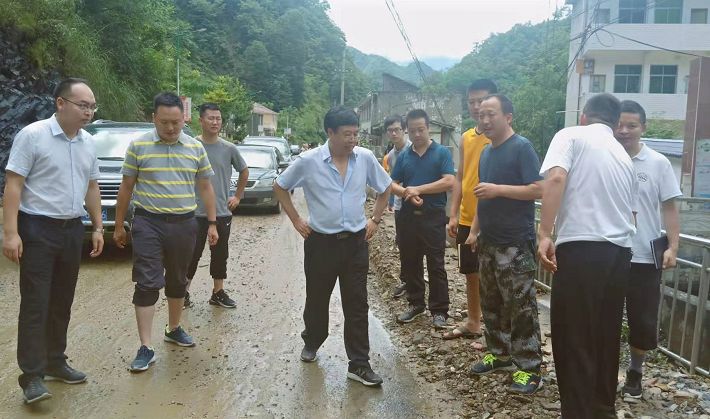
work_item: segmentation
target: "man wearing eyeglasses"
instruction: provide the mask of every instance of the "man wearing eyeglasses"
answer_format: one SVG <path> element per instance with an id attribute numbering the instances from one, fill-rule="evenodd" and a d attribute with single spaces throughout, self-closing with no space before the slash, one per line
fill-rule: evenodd
<path id="1" fill-rule="evenodd" d="M 7 174 L 4 197 L 4 231 L 3 254 L 12 261 L 20 264 L 20 310 L 18 326 L 18 363 L 22 373 L 18 378 L 27 404 L 51 397 L 43 380 L 56 380 L 71 384 L 83 383 L 86 379 L 85 374 L 70 367 L 66 361 L 67 331 L 79 268 L 84 230 L 81 219 L 88 212 L 93 224 L 91 257 L 99 257 L 103 248 L 103 232 L 99 186 L 97 182 L 99 175 L 98 163 L 91 136 L 81 128 L 91 121 L 96 108 L 94 95 L 85 80 L 70 78 L 59 83 L 54 93 L 56 112 L 52 117 L 30 124 L 19 132 L 14 139 L 6 170 Z"/>
<path id="2" fill-rule="evenodd" d="M 404 129 L 406 124 L 404 118 L 400 115 L 394 115 L 387 117 L 384 121 L 384 125 L 388 138 L 393 145 L 393 147 L 387 155 L 390 172 L 394 170 L 399 154 L 412 144 L 406 137 Z M 399 214 L 402 207 L 402 198 L 392 194 L 394 200 L 395 236 L 396 243 L 399 247 L 399 232 L 401 227 L 399 225 Z M 393 297 L 398 298 L 402 296 L 406 293 L 406 285 L 403 279 L 400 268 L 400 284 L 394 288 Z"/>

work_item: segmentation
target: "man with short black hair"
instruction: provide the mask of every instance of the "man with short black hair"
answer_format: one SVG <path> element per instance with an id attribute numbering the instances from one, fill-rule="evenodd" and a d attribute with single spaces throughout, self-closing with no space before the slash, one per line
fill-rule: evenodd
<path id="1" fill-rule="evenodd" d="M 18 378 L 26 403 L 32 403 L 51 397 L 43 381 L 57 380 L 70 384 L 85 382 L 87 375 L 70 367 L 66 361 L 67 332 L 80 264 L 84 229 L 81 218 L 86 215 L 85 204 L 93 225 L 91 257 L 99 256 L 103 248 L 103 232 L 99 186 L 97 181 L 100 176 L 97 158 L 91 135 L 82 129 L 92 118 L 97 108 L 95 98 L 85 79 L 70 78 L 61 81 L 54 91 L 56 112 L 52 117 L 26 126 L 14 138 L 6 170 L 6 182 L 4 196 L 4 222 L 3 255 L 20 266 L 20 309 L 18 325 L 17 360 L 22 373 Z"/>
<path id="2" fill-rule="evenodd" d="M 635 232 L 633 209 L 638 186 L 632 160 L 614 136 L 620 113 L 620 101 L 610 94 L 600 94 L 590 98 L 585 105 L 579 126 L 565 128 L 554 136 L 540 171 L 545 179 L 539 230 L 538 255 L 545 269 L 554 273 L 551 295 L 551 320 L 553 353 L 560 395 L 562 416 L 569 418 L 615 417 L 615 407 L 622 317 L 631 260 L 632 237 Z M 556 244 L 550 239 L 554 227 L 557 234 Z"/>
<path id="3" fill-rule="evenodd" d="M 357 146 L 359 121 L 356 113 L 347 107 L 339 106 L 329 110 L 324 118 L 324 129 L 329 139 L 325 144 L 297 156 L 291 166 L 278 177 L 274 185 L 274 192 L 294 226 L 304 239 L 304 267 L 306 278 L 306 301 L 303 315 L 305 327 L 301 335 L 305 343 L 300 357 L 303 362 L 315 362 L 319 348 L 328 336 L 329 301 L 336 279 L 339 283 L 345 323 L 344 328 L 345 347 L 349 362 L 347 377 L 368 386 L 379 386 L 384 381 L 372 369 L 369 362 L 367 279 L 369 267 L 368 242 L 376 232 L 389 197 L 391 180 L 371 151 Z M 308 221 L 301 218 L 292 201 L 289 191 L 297 187 L 303 187 L 309 212 Z M 378 193 L 371 218 L 365 216 L 366 189 L 368 185 Z"/>
<path id="4" fill-rule="evenodd" d="M 535 285 L 536 264 L 535 257 L 535 210 L 534 201 L 542 196 L 542 179 L 539 173 L 539 160 L 531 142 L 513 131 L 512 124 L 514 111 L 512 102 L 505 95 L 495 94 L 484 98 L 480 105 L 479 125 L 491 144 L 482 151 L 479 164 L 480 183 L 474 188 L 478 206 L 466 243 L 479 254 L 481 275 L 480 280 L 481 304 L 485 326 L 485 335 L 489 353 L 471 367 L 472 374 L 481 375 L 498 370 L 518 369 L 513 373 L 510 391 L 525 394 L 533 394 L 542 386 L 541 371 L 542 357 Z"/>
<path id="5" fill-rule="evenodd" d="M 432 140 L 429 134 L 429 116 L 424 110 L 416 109 L 409 112 L 406 117 L 407 131 L 412 144 L 402 152 L 392 173 L 393 192 L 404 199 L 398 218 L 400 227 L 400 251 L 402 276 L 405 283 L 409 308 L 396 319 L 400 323 L 409 323 L 426 311 L 423 258 L 426 257 L 427 269 L 429 280 L 429 295 L 428 300 L 433 326 L 438 329 L 446 329 L 449 306 L 448 281 L 445 267 L 446 227 L 447 220 L 445 209 L 447 197 L 446 192 L 452 188 L 455 181 L 452 156 L 448 149 Z"/>
<path id="6" fill-rule="evenodd" d="M 669 245 L 663 255 L 662 269 L 675 267 L 679 243 L 679 214 L 675 201 L 682 193 L 670 162 L 666 157 L 639 141 L 646 128 L 646 115 L 644 109 L 637 102 L 626 100 L 621 103 L 621 112 L 619 124 L 614 135 L 631 157 L 637 176 L 639 189 L 638 202 L 637 231 L 633 238 L 631 266 L 625 304 L 629 328 L 630 364 L 626 374 L 626 382 L 622 389 L 622 395 L 637 398 L 642 398 L 642 379 L 643 365 L 647 351 L 657 348 L 657 326 L 660 295 L 662 270 L 656 268 L 650 242 L 661 236 L 661 220 L 665 227 Z"/>
<path id="7" fill-rule="evenodd" d="M 405 119 L 400 115 L 393 115 L 385 118 L 383 125 L 387 136 L 393 146 L 386 156 L 390 174 L 394 170 L 399 156 L 412 143 L 406 137 L 405 131 L 406 125 Z M 395 241 L 398 247 L 400 244 L 400 235 L 399 216 L 402 205 L 402 198 L 394 194 L 390 194 L 393 201 L 393 205 L 395 224 Z M 393 297 L 398 298 L 402 296 L 406 293 L 406 284 L 403 279 L 401 268 L 400 271 L 400 284 L 396 286 L 393 292 Z"/>
<path id="8" fill-rule="evenodd" d="M 235 145 L 219 137 L 222 126 L 222 120 L 221 111 L 218 105 L 213 103 L 205 103 L 199 107 L 200 116 L 199 120 L 203 133 L 196 138 L 202 142 L 215 175 L 210 178 L 215 193 L 217 213 L 217 230 L 219 238 L 216 245 L 210 247 L 210 274 L 213 279 L 213 288 L 209 303 L 218 307 L 235 308 L 236 304 L 227 294 L 224 290 L 224 281 L 227 275 L 227 261 L 229 253 L 228 244 L 232 220 L 232 212 L 237 208 L 242 197 L 249 177 L 249 170 L 246 163 Z M 207 212 L 203 201 L 197 197 L 197 204 L 196 217 L 198 229 L 193 257 L 187 272 L 188 283 L 184 301 L 184 307 L 189 307 L 193 304 L 190 299 L 189 288 L 205 246 L 209 224 L 207 218 Z M 232 168 L 239 174 L 234 195 L 230 197 L 229 192 L 231 182 Z"/>
<path id="9" fill-rule="evenodd" d="M 127 243 L 124 222 L 131 198 L 136 208 L 131 228 L 133 251 L 133 279 L 135 286 L 133 300 L 141 345 L 129 369 L 134 372 L 146 371 L 156 359 L 152 343 L 152 325 L 160 289 L 164 288 L 168 303 L 169 317 L 164 333 L 164 341 L 186 347 L 195 346 L 194 341 L 180 325 L 181 316 L 187 284 L 187 270 L 194 251 L 197 224 L 195 217 L 196 204 L 195 191 L 199 192 L 204 203 L 208 227 L 207 233 L 209 244 L 214 247 L 218 240 L 215 195 L 209 178 L 214 175 L 203 144 L 183 133 L 184 113 L 182 101 L 174 93 L 164 92 L 154 98 L 153 118 L 155 129 L 132 142 L 128 147 L 122 171 L 123 179 L 118 193 L 116 209 L 116 226 L 113 239 L 120 249 Z"/>
<path id="10" fill-rule="evenodd" d="M 467 315 L 466 322 L 443 334 L 443 339 L 470 338 L 476 338 L 481 336 L 481 307 L 479 291 L 479 260 L 477 252 L 472 250 L 466 243 L 477 210 L 478 200 L 473 190 L 479 184 L 479 162 L 482 151 L 490 142 L 478 125 L 463 133 L 459 146 L 459 165 L 456 175 L 456 181 L 452 192 L 449 222 L 447 228 L 450 237 L 456 239 L 458 255 L 459 272 L 466 276 Z M 480 79 L 475 81 L 467 88 L 467 104 L 470 117 L 478 123 L 480 106 L 484 98 L 491 94 L 497 93 L 497 86 L 490 79 Z M 474 347 L 478 349 L 484 348 L 479 342 L 474 342 Z"/>

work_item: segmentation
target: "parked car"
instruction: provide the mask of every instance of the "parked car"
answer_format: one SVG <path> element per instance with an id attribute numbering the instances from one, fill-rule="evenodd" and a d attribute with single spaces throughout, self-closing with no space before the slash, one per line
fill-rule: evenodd
<path id="1" fill-rule="evenodd" d="M 279 162 L 278 151 L 272 146 L 268 145 L 246 144 L 240 144 L 236 146 L 244 159 L 249 169 L 249 178 L 245 188 L 244 195 L 240 202 L 239 208 L 249 208 L 266 209 L 273 213 L 280 213 L 281 207 L 273 192 L 273 185 L 280 172 L 288 166 L 288 163 L 284 161 Z M 234 195 L 236 188 L 239 174 L 233 168 L 231 182 L 230 193 Z"/>
<path id="2" fill-rule="evenodd" d="M 282 137 L 254 136 L 248 136 L 243 140 L 243 144 L 247 144 L 264 145 L 272 146 L 277 148 L 283 157 L 283 161 L 284 161 L 290 164 L 292 160 L 292 154 L 291 150 L 290 145 L 286 139 Z"/>
<path id="3" fill-rule="evenodd" d="M 119 187 L 122 179 L 121 171 L 126 151 L 130 143 L 140 136 L 154 129 L 154 124 L 142 122 L 119 122 L 100 120 L 86 126 L 85 130 L 92 134 L 99 163 L 100 177 L 98 181 L 101 195 L 102 217 L 106 239 L 110 239 L 113 235 L 115 228 L 116 204 Z M 133 208 L 131 203 L 123 226 L 130 231 L 133 213 Z M 87 236 L 91 235 L 91 220 L 87 216 L 82 220 L 87 232 Z M 195 134 L 186 126 L 182 131 L 191 136 Z"/>
<path id="4" fill-rule="evenodd" d="M 291 144 L 293 145 L 290 145 L 290 148 L 292 156 L 292 161 L 294 156 L 299 155 L 301 151 L 301 147 L 295 144 Z"/>

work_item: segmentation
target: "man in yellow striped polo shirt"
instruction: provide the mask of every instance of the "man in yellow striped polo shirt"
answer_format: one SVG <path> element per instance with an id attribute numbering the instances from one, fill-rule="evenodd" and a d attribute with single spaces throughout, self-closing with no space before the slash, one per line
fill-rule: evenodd
<path id="1" fill-rule="evenodd" d="M 162 93 L 155 96 L 153 117 L 155 129 L 132 142 L 127 151 L 122 171 L 123 178 L 118 195 L 114 240 L 120 249 L 126 245 L 126 230 L 122 227 L 132 194 L 135 212 L 131 229 L 133 248 L 133 280 L 136 284 L 133 299 L 141 345 L 131 367 L 133 372 L 146 371 L 156 358 L 152 344 L 152 324 L 160 289 L 164 287 L 169 309 L 169 322 L 165 329 L 164 340 L 182 346 L 195 346 L 194 340 L 179 326 L 187 283 L 187 269 L 193 253 L 197 228 L 195 190 L 199 191 L 207 213 L 209 244 L 214 245 L 217 241 L 215 194 L 209 178 L 214 174 L 202 143 L 181 132 L 184 125 L 183 106 L 179 97 L 172 93 Z"/>

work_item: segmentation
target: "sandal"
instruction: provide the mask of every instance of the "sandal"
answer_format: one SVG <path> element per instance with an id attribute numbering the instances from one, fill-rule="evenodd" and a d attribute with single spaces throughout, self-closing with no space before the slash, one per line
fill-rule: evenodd
<path id="1" fill-rule="evenodd" d="M 443 334 L 442 338 L 445 340 L 449 340 L 461 338 L 470 339 L 474 339 L 482 337 L 482 333 L 478 332 L 472 332 L 465 326 L 458 326 L 454 328 L 454 329 Z"/>

